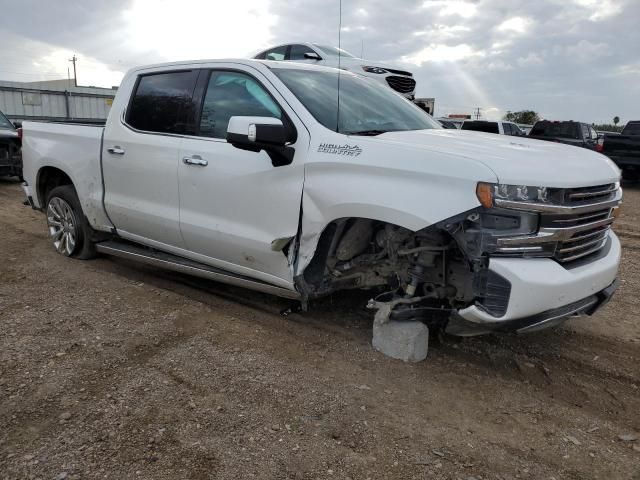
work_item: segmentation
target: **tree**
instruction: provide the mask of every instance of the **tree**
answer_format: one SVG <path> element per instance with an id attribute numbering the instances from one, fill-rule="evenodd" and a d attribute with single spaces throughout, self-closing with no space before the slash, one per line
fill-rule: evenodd
<path id="1" fill-rule="evenodd" d="M 520 124 L 532 125 L 533 124 L 540 120 L 539 114 L 537 112 L 530 110 L 522 110 L 524 111 L 512 112 L 510 111 L 505 114 L 504 120 L 509 121 Z"/>
<path id="2" fill-rule="evenodd" d="M 613 122 L 616 127 L 620 121 L 620 118 L 617 116 L 616 116 L 613 118 Z"/>

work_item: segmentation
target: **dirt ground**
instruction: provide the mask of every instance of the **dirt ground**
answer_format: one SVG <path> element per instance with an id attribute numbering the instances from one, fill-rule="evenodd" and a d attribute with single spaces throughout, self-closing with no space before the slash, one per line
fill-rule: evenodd
<path id="1" fill-rule="evenodd" d="M 616 226 L 624 246 L 621 287 L 610 304 L 592 318 L 574 320 L 559 329 L 522 336 L 489 336 L 431 345 L 428 361 L 408 365 L 382 356 L 370 347 L 372 315 L 349 296 L 328 298 L 307 314 L 279 315 L 289 304 L 279 299 L 108 258 L 82 262 L 57 256 L 47 239 L 44 216 L 24 206 L 18 183 L 0 180 L 0 390 L 0 479 L 459 479 L 640 479 L 640 428 L 640 187 L 626 187 L 624 211 Z"/>

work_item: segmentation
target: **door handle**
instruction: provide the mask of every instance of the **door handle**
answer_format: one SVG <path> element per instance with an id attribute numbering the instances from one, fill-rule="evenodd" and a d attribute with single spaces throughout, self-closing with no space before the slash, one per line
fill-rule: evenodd
<path id="1" fill-rule="evenodd" d="M 118 146 L 115 146 L 107 148 L 108 153 L 118 155 L 124 155 L 125 151 L 125 150 Z"/>
<path id="2" fill-rule="evenodd" d="M 208 161 L 203 159 L 199 156 L 198 155 L 194 155 L 190 157 L 184 157 L 183 159 L 183 163 L 187 165 L 193 165 L 200 166 L 204 167 L 208 165 Z"/>

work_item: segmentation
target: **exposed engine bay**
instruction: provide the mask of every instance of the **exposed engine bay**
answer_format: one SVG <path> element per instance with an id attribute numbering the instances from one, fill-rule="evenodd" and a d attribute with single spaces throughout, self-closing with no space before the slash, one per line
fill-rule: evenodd
<path id="1" fill-rule="evenodd" d="M 398 226 L 367 219 L 343 219 L 332 223 L 322 234 L 314 258 L 301 277 L 297 278 L 299 288 L 308 299 L 320 297 L 339 290 L 352 289 L 374 289 L 379 291 L 369 304 L 369 308 L 380 309 L 384 307 L 390 318 L 400 320 L 418 319 L 432 323 L 446 322 L 451 311 L 463 308 L 473 303 L 482 288 L 480 284 L 488 262 L 486 258 L 471 256 L 462 250 L 456 237 L 463 228 L 463 223 L 470 221 L 465 214 L 456 221 L 443 222 L 416 232 Z"/>

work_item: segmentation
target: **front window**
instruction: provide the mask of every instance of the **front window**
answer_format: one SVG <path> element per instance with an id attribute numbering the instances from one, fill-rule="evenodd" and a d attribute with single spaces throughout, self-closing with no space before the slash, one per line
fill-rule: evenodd
<path id="1" fill-rule="evenodd" d="M 0 128 L 7 129 L 14 129 L 14 125 L 6 118 L 2 112 L 0 112 Z"/>
<path id="2" fill-rule="evenodd" d="M 308 53 L 313 54 L 317 54 L 312 49 L 304 45 L 296 45 L 291 46 L 289 57 L 288 60 L 308 60 L 304 55 Z"/>
<path id="3" fill-rule="evenodd" d="M 282 118 L 282 113 L 279 107 L 268 92 L 252 77 L 240 72 L 214 71 L 209 81 L 203 105 L 199 131 L 201 136 L 216 138 L 225 138 L 229 120 L 232 116 L 250 116 Z"/>
<path id="4" fill-rule="evenodd" d="M 334 47 L 321 45 L 315 45 L 319 48 L 328 56 L 339 57 L 337 56 L 352 58 L 357 58 L 345 50 Z"/>
<path id="5" fill-rule="evenodd" d="M 346 134 L 375 135 L 391 131 L 401 131 L 443 128 L 426 113 L 410 102 L 383 85 L 348 73 L 338 73 L 340 71 L 273 68 L 274 72 L 319 123 L 331 130 Z M 340 90 L 338 99 L 338 85 Z"/>
<path id="6" fill-rule="evenodd" d="M 287 47 L 286 45 L 282 46 L 276 47 L 265 52 L 259 58 L 263 59 L 270 60 L 280 61 L 285 60 L 286 55 Z"/>

